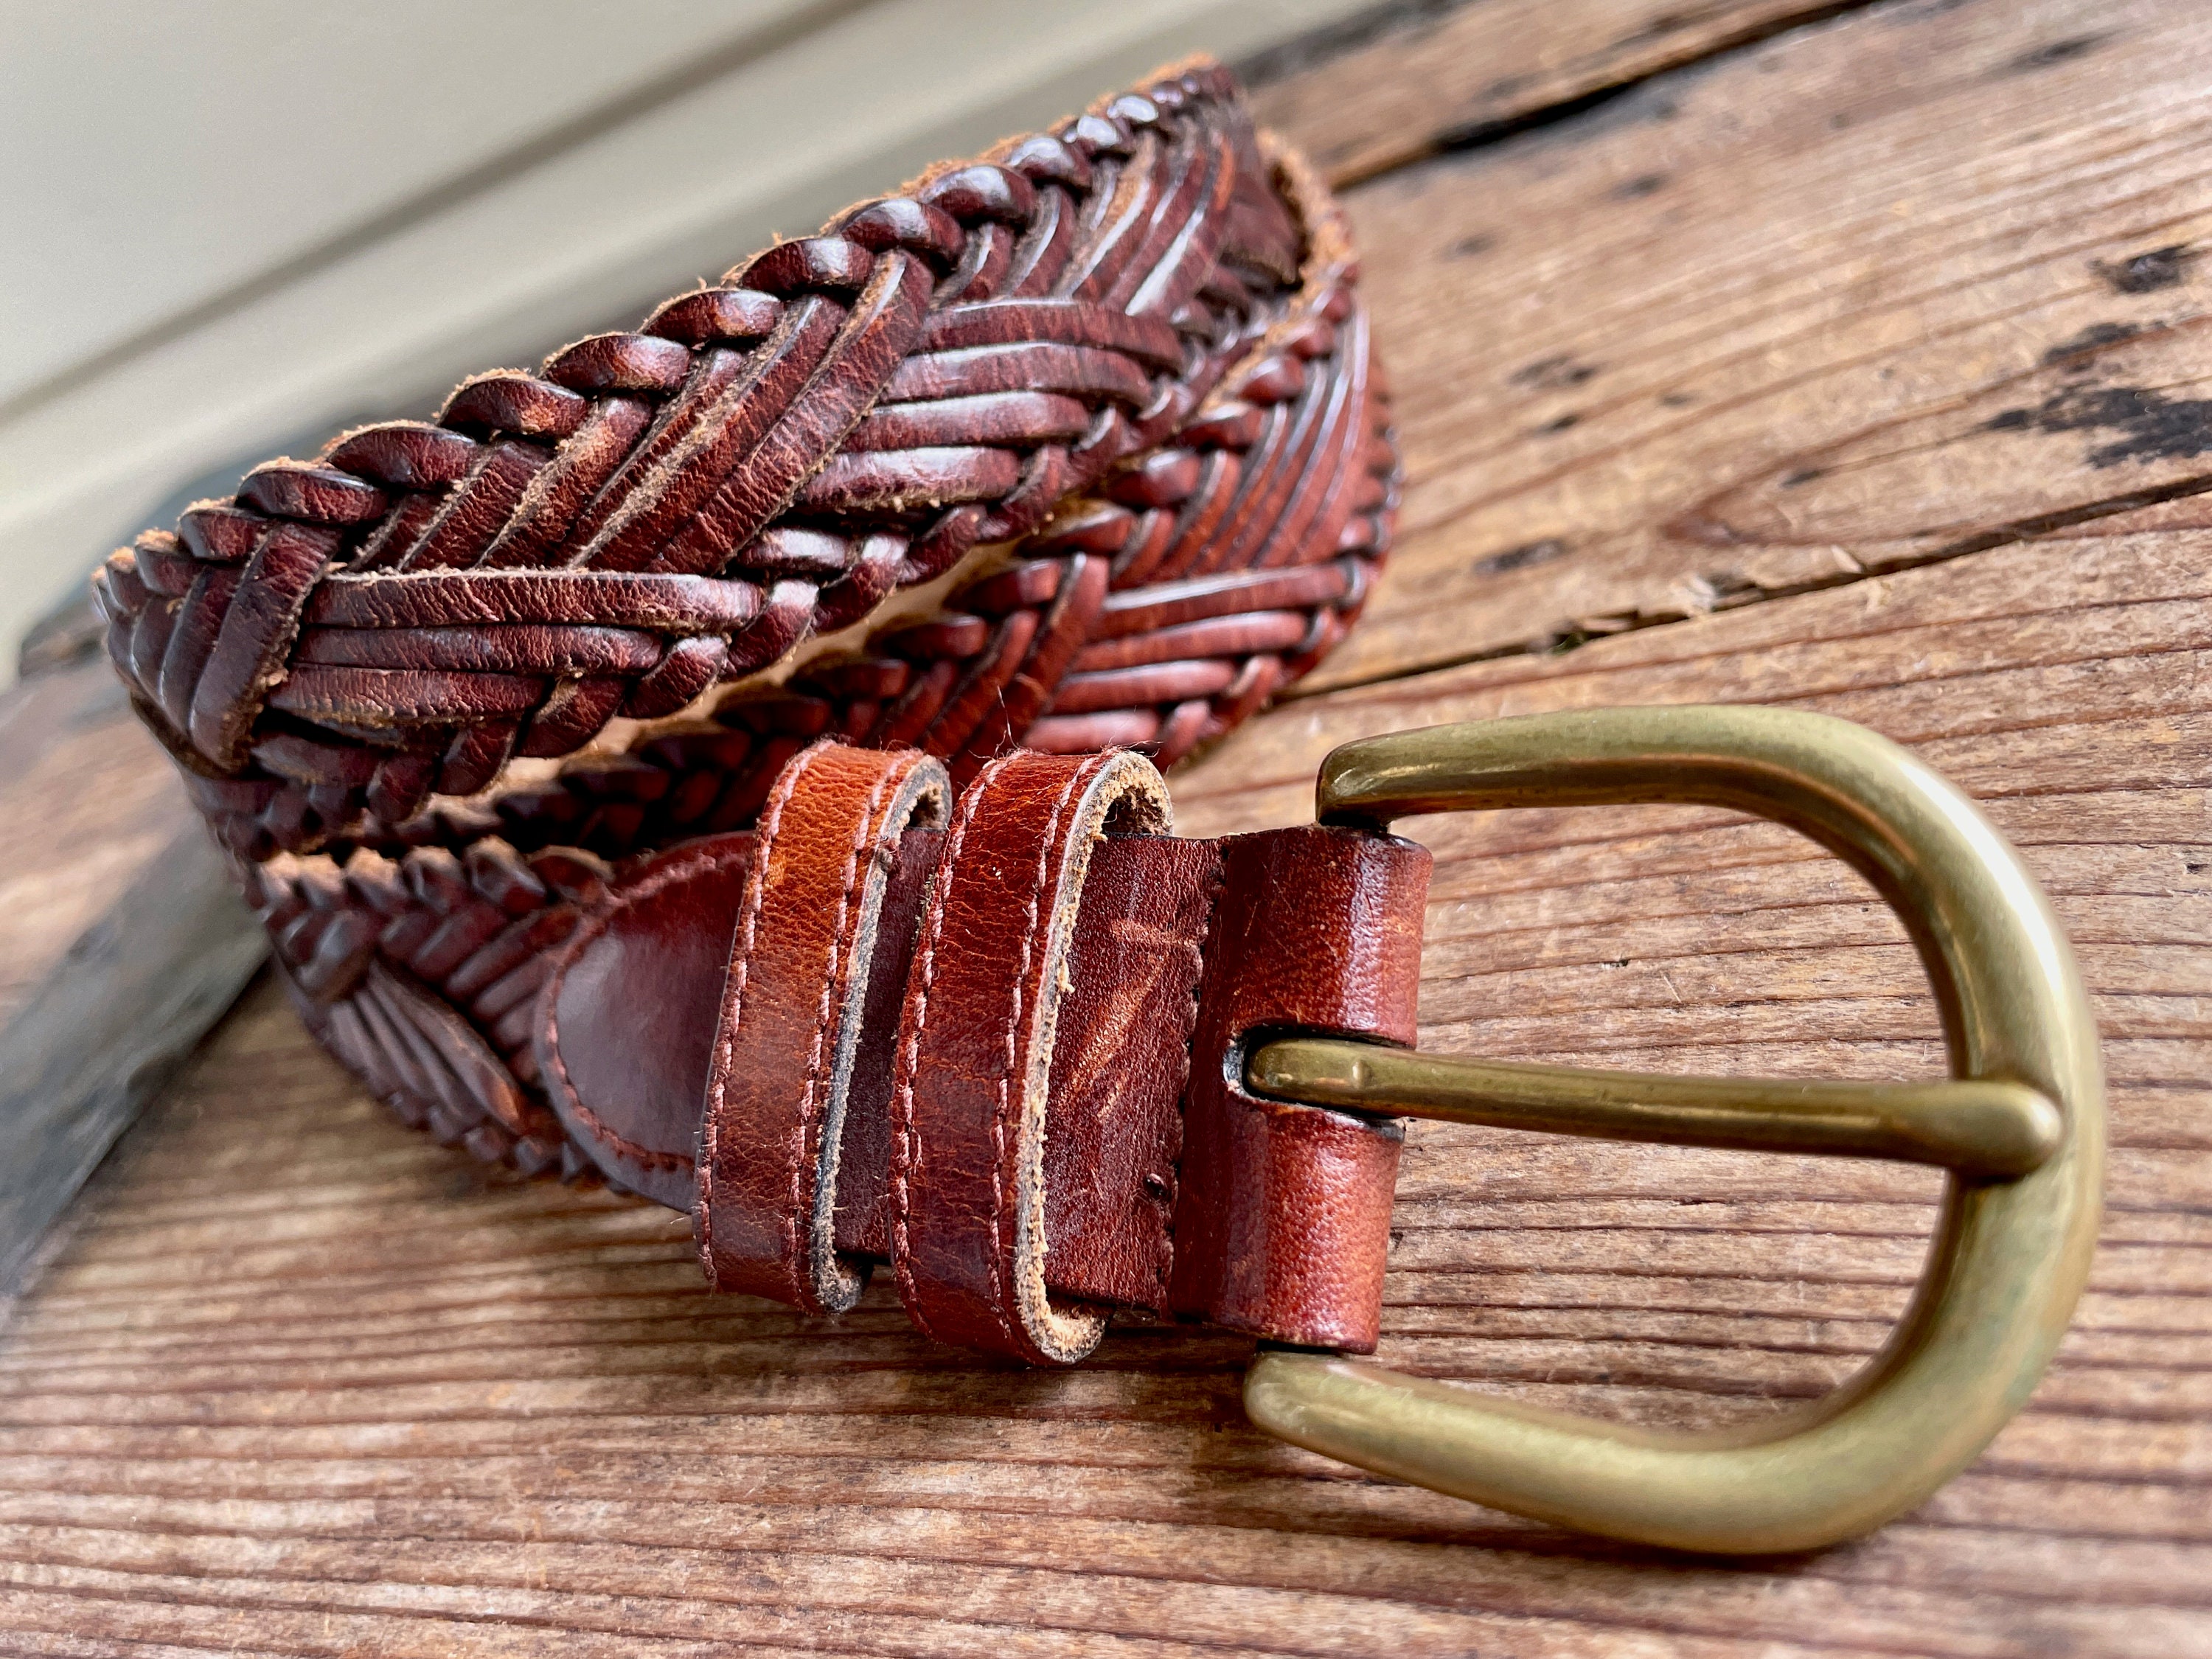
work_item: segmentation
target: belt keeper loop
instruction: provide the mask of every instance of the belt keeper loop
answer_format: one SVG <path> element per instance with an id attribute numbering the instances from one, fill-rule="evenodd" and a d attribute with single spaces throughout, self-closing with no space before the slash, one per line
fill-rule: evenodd
<path id="1" fill-rule="evenodd" d="M 715 1289 L 766 1296 L 817 1314 L 848 1311 L 865 1287 L 866 1268 L 836 1251 L 835 1219 L 847 1108 L 885 898 L 902 836 L 909 826 L 941 820 L 951 808 L 949 781 L 941 763 L 915 750 L 858 750 L 831 739 L 811 746 L 783 769 L 757 832 L 744 904 L 738 918 L 701 1119 L 695 1225 L 702 1264 Z"/>
<path id="2" fill-rule="evenodd" d="M 1172 1310 L 1280 1342 L 1364 1352 L 1375 1347 L 1402 1130 L 1395 1120 L 1375 1120 L 1253 1096 L 1243 1077 L 1244 1054 L 1252 1038 L 1297 1030 L 1413 1045 L 1425 909 L 1431 858 L 1426 848 L 1393 836 L 1318 825 L 1231 837 L 1220 843 L 1224 872 L 1197 1016 L 1175 1224 L 1176 1258 L 1170 1292 Z"/>

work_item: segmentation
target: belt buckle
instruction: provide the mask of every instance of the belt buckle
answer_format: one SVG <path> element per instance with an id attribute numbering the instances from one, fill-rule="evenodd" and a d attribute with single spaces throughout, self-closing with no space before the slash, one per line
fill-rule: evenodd
<path id="1" fill-rule="evenodd" d="M 1860 871 L 1905 924 L 1934 986 L 1954 1076 L 1948 1083 L 1877 1084 L 1696 1078 L 1494 1062 L 1295 1035 L 1257 1046 L 1246 1062 L 1254 1091 L 1317 1106 L 1639 1141 L 1873 1158 L 1936 1164 L 1948 1171 L 1940 1221 L 1914 1296 L 1886 1347 L 1842 1388 L 1778 1419 L 1704 1433 L 1662 1431 L 1526 1406 L 1329 1353 L 1272 1348 L 1256 1357 L 1243 1389 L 1251 1419 L 1279 1437 L 1359 1467 L 1555 1524 L 1647 1544 L 1712 1553 L 1759 1553 L 1815 1548 L 1867 1532 L 1917 1504 L 1972 1459 L 2028 1398 L 2062 1335 L 2087 1275 L 2102 1201 L 2103 1082 L 2094 1019 L 2069 945 L 2039 886 L 2002 836 L 1960 792 L 1900 747 L 1853 723 L 1811 713 L 1761 708 L 1683 707 L 1551 714 L 1408 732 L 1339 747 L 1323 764 L 1317 794 L 1322 822 L 1378 827 L 1410 814 L 1540 805 L 1671 803 L 1729 806 L 1793 826 Z"/>

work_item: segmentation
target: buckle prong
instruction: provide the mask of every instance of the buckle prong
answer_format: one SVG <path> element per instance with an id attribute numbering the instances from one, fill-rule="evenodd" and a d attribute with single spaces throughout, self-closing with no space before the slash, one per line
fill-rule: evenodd
<path id="1" fill-rule="evenodd" d="M 2036 1090 L 2002 1079 L 1913 1084 L 1727 1078 L 1598 1070 L 1427 1054 L 1345 1039 L 1294 1037 L 1272 1041 L 1252 1053 L 1247 1078 L 1255 1092 L 1342 1109 L 1532 1131 L 1685 1146 L 1865 1158 L 1938 1165 L 1972 1176 L 2010 1179 L 2033 1171 L 2057 1151 L 2065 1129 L 2059 1108 Z"/>
<path id="2" fill-rule="evenodd" d="M 1864 875 L 1903 921 L 1929 973 L 1952 1063 L 1949 1081 L 1877 1083 L 1694 1078 L 1444 1057 L 1321 1036 L 1281 1036 L 1257 1047 L 1246 1063 L 1255 1091 L 1316 1105 L 1630 1140 L 1884 1158 L 1939 1165 L 1948 1171 L 1942 1209 L 1917 1291 L 1885 1347 L 1856 1378 L 1809 1405 L 1731 1429 L 1686 1434 L 1581 1418 L 1325 1353 L 1264 1350 L 1247 1374 L 1244 1402 L 1255 1424 L 1297 1444 L 1370 1469 L 1539 1519 L 1636 1541 L 1706 1552 L 1758 1553 L 1819 1547 L 1866 1531 L 1914 1506 L 1978 1455 L 2033 1391 L 2085 1283 L 2100 1212 L 2104 1088 L 2094 1024 L 2070 950 L 2039 887 L 2010 848 L 1966 797 L 1905 750 L 1862 727 L 1824 715 L 1758 707 L 1583 710 L 1410 732 L 1346 745 L 1324 762 L 1318 802 L 1322 822 L 1381 826 L 1415 812 L 1659 802 L 1728 806 L 1796 827 Z"/>

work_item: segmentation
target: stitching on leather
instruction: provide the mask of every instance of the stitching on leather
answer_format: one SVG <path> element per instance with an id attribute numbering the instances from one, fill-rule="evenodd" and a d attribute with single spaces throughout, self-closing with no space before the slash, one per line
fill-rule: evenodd
<path id="1" fill-rule="evenodd" d="M 806 1095 L 800 1109 L 798 1156 L 792 1162 L 792 1212 L 787 1227 L 794 1277 L 812 1275 L 812 1226 L 799 1227 L 804 1174 L 818 1170 L 823 1092 L 819 1085 L 821 1055 L 842 1000 L 836 994 L 841 982 L 848 982 L 853 963 L 846 928 L 859 890 L 865 881 L 863 854 L 876 840 L 886 787 L 895 792 L 912 768 L 882 767 L 854 824 L 840 881 L 841 891 L 817 1013 L 816 1027 L 805 1062 Z M 809 1224 L 826 1200 L 817 1181 L 811 1206 L 805 1212 Z M 835 1192 L 825 1196 L 834 1206 Z"/>
<path id="2" fill-rule="evenodd" d="M 895 1273 L 909 1319 L 926 1337 L 937 1335 L 919 1303 L 919 1293 L 912 1269 L 909 1243 L 909 1194 L 906 1174 L 915 1156 L 913 1094 L 914 1068 L 926 1027 L 934 976 L 936 948 L 942 936 L 946 889 L 963 851 L 968 828 L 973 823 L 988 785 L 1012 763 L 1009 756 L 988 763 L 957 805 L 931 892 L 927 921 L 911 974 L 914 983 L 914 1019 L 899 1055 L 892 1106 L 894 1137 L 890 1183 L 893 1200 L 892 1252 Z"/>
<path id="3" fill-rule="evenodd" d="M 1172 1274 L 1176 1245 L 1176 1219 L 1181 1206 L 1183 1164 L 1188 1143 L 1188 1127 L 1189 1089 L 1195 1062 L 1196 1027 L 1206 969 L 1207 951 L 1224 884 L 1224 866 L 1218 845 L 1205 885 L 1206 923 L 1197 933 L 1200 956 L 1199 974 L 1193 980 L 1183 1044 L 1184 1071 L 1178 1085 L 1175 1125 L 1176 1132 L 1175 1151 L 1170 1163 L 1173 1187 L 1169 1198 L 1163 1230 L 1164 1248 L 1156 1266 L 1157 1281 L 1164 1294 Z"/>
<path id="4" fill-rule="evenodd" d="M 1087 786 L 1107 763 L 1102 755 L 1072 770 L 1055 799 L 1039 852 L 1023 928 L 1022 945 L 1014 980 L 1004 1046 L 1005 1068 L 999 1080 L 994 1110 L 993 1141 L 992 1276 L 996 1298 L 992 1310 L 1003 1333 L 1012 1339 L 1018 1333 L 1008 1316 L 1009 1305 L 1018 1309 L 1018 1292 L 1012 1280 L 1018 1264 L 1008 1261 L 1002 1236 L 1005 1200 L 1006 1108 L 1017 1080 L 1016 1060 L 1029 967 L 1036 951 L 1036 923 L 1045 889 L 1056 865 L 1065 865 L 1059 856 L 1061 829 L 1071 797 Z M 1018 1334 L 1029 1341 L 1025 1328 Z"/>
<path id="5" fill-rule="evenodd" d="M 568 1104 L 574 1115 L 586 1125 L 598 1139 L 623 1157 L 647 1168 L 657 1170 L 696 1170 L 696 1160 L 682 1154 L 647 1147 L 623 1136 L 603 1121 L 577 1097 L 563 1075 L 563 1086 L 568 1090 Z"/>
<path id="6" fill-rule="evenodd" d="M 612 893 L 602 909 L 584 917 L 579 927 L 562 942 L 562 947 L 541 992 L 545 1018 L 542 1026 L 550 1074 L 558 1082 L 566 1106 L 605 1144 L 621 1155 L 653 1170 L 696 1169 L 696 1160 L 682 1154 L 642 1146 L 611 1129 L 582 1102 L 565 1066 L 559 1043 L 558 992 L 568 968 L 592 940 L 602 935 L 619 912 L 650 897 L 677 879 L 727 867 L 734 860 L 731 854 L 697 852 L 672 861 L 636 884 L 619 889 L 619 903 Z"/>
<path id="7" fill-rule="evenodd" d="M 818 751 L 808 750 L 793 760 L 776 780 L 757 823 L 746 891 L 738 925 L 724 1006 L 719 1012 L 717 1036 L 701 1133 L 701 1189 L 696 1207 L 699 1254 L 710 1283 L 719 1285 L 712 1240 L 713 1197 L 729 1066 L 744 1012 L 744 1000 L 767 889 L 771 851 L 781 830 L 782 813 L 801 780 L 811 769 Z M 799 1195 L 795 1172 L 793 1176 L 793 1202 L 783 1221 L 786 1240 L 783 1259 L 787 1267 L 791 1255 L 790 1237 Z"/>

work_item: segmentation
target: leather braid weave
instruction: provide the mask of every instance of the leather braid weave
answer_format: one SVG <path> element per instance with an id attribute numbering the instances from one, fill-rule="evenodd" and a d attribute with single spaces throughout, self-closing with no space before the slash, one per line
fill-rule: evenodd
<path id="1" fill-rule="evenodd" d="M 1252 129 L 1227 72 L 1200 62 L 969 165 L 948 164 L 657 309 L 637 332 L 592 337 L 552 356 L 538 375 L 503 370 L 465 382 L 433 422 L 391 422 L 344 434 L 313 461 L 276 460 L 111 559 L 94 580 L 112 657 L 234 860 L 317 1034 L 409 1120 L 518 1168 L 585 1171 L 538 1091 L 526 1029 L 544 957 L 623 859 L 750 822 L 785 760 L 818 735 L 931 749 L 963 781 L 1006 748 L 1146 747 L 1164 766 L 1232 726 L 1320 659 L 1354 619 L 1388 545 L 1398 470 L 1342 217 L 1302 161 Z M 887 598 L 962 568 L 936 605 L 856 634 Z"/>

